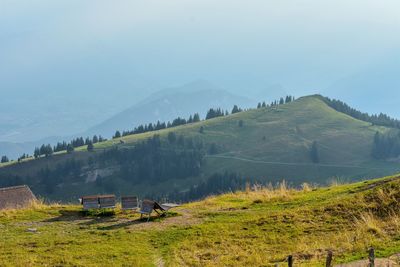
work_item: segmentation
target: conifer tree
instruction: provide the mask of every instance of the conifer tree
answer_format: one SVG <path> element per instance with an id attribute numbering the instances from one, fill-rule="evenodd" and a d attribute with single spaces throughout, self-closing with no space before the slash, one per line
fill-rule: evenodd
<path id="1" fill-rule="evenodd" d="M 310 156 L 313 163 L 319 163 L 320 161 L 318 147 L 318 145 L 316 141 L 315 140 L 312 144 L 310 151 Z"/>
<path id="2" fill-rule="evenodd" d="M 1 161 L 1 163 L 5 163 L 9 162 L 9 158 L 6 156 L 2 156 Z"/>
<path id="3" fill-rule="evenodd" d="M 113 139 L 118 138 L 122 137 L 121 136 L 121 135 L 120 131 L 117 130 L 114 135 L 113 138 Z"/>
<path id="4" fill-rule="evenodd" d="M 199 122 L 200 121 L 200 117 L 198 113 L 195 113 L 193 117 L 193 122 Z"/>
<path id="5" fill-rule="evenodd" d="M 232 110 L 231 114 L 234 114 L 242 111 L 242 109 L 241 109 L 236 105 L 235 104 Z"/>
<path id="6" fill-rule="evenodd" d="M 66 149 L 67 151 L 67 153 L 72 153 L 74 150 L 74 148 L 72 144 L 68 144 Z"/>
<path id="7" fill-rule="evenodd" d="M 34 150 L 34 158 L 36 158 L 40 157 L 41 153 L 40 154 L 40 150 L 37 146 Z"/>
<path id="8" fill-rule="evenodd" d="M 90 141 L 87 146 L 87 150 L 89 151 L 93 151 L 94 149 L 93 143 Z"/>

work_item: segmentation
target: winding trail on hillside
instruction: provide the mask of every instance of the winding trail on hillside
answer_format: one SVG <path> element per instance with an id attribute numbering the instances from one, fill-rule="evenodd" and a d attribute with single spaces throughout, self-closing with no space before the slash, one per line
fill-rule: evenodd
<path id="1" fill-rule="evenodd" d="M 164 218 L 162 217 L 160 218 L 159 215 L 151 217 L 152 220 L 149 221 L 145 218 L 141 219 L 137 218 L 133 220 L 130 218 L 119 218 L 110 222 L 102 222 L 102 218 L 98 222 L 104 224 L 98 229 L 105 230 L 110 230 L 114 229 L 123 228 L 131 230 L 163 230 L 169 227 L 174 226 L 188 226 L 196 224 L 201 223 L 202 219 L 196 216 L 188 210 L 184 209 L 177 210 L 179 215 L 171 217 Z"/>
<path id="2" fill-rule="evenodd" d="M 216 158 L 229 159 L 242 161 L 255 163 L 260 164 L 280 165 L 289 166 L 311 166 L 309 167 L 315 166 L 324 167 L 345 168 L 350 168 L 367 169 L 374 170 L 387 169 L 385 168 L 379 168 L 373 167 L 375 168 L 361 166 L 353 165 L 330 164 L 312 163 L 300 163 L 280 162 L 266 161 L 246 158 L 233 156 L 215 155 L 206 155 L 206 158 Z"/>

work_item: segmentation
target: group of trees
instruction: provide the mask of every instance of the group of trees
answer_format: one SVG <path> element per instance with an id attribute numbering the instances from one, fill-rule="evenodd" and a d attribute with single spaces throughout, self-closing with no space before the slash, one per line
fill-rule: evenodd
<path id="1" fill-rule="evenodd" d="M 82 177 L 82 168 L 86 163 L 82 160 L 77 160 L 72 158 L 60 163 L 56 164 L 53 166 L 45 166 L 34 172 L 28 174 L 20 175 L 13 175 L 5 173 L 0 173 L 0 187 L 16 186 L 17 185 L 25 184 L 29 185 L 31 189 L 41 195 L 46 195 L 54 193 L 58 185 L 64 183 L 72 183 L 81 181 Z"/>
<path id="2" fill-rule="evenodd" d="M 166 122 L 168 123 L 157 121 L 157 123 L 151 123 L 137 126 L 133 130 L 129 131 L 124 131 L 121 133 L 118 129 L 113 136 L 113 139 L 128 135 L 137 134 L 154 131 L 174 127 L 181 125 L 198 122 L 200 121 L 200 117 L 198 113 L 193 114 L 195 115 L 190 115 L 188 119 L 186 119 L 179 117 L 175 118 L 172 122 Z"/>
<path id="3" fill-rule="evenodd" d="M 53 194 L 57 186 L 62 183 L 68 183 L 79 182 L 81 178 L 82 168 L 84 165 L 84 161 L 72 159 L 67 160 L 67 161 L 57 164 L 56 167 L 51 169 L 47 166 L 39 170 L 39 171 L 36 177 L 37 185 L 35 186 L 40 186 L 46 194 Z"/>
<path id="4" fill-rule="evenodd" d="M 117 147 L 105 151 L 97 156 L 96 160 L 99 166 L 117 165 L 120 166 L 119 172 L 114 175 L 114 176 L 133 184 L 161 182 L 173 179 L 181 179 L 199 175 L 200 169 L 203 163 L 205 152 L 205 147 L 201 141 L 195 141 L 190 138 L 184 138 L 182 135 L 178 136 L 174 133 L 170 133 L 165 141 L 156 135 L 144 142 L 137 144 L 133 149 L 120 149 Z M 104 180 L 99 180 L 100 185 Z"/>
<path id="5" fill-rule="evenodd" d="M 268 106 L 265 101 L 261 103 L 261 102 L 258 103 L 257 108 L 257 109 L 269 107 L 274 107 L 280 105 L 286 104 L 294 101 L 296 97 L 292 96 L 289 95 L 285 97 L 282 97 L 278 100 L 272 101 Z"/>
<path id="6" fill-rule="evenodd" d="M 34 157 L 37 158 L 41 156 L 43 156 L 47 157 L 53 154 L 54 151 L 51 145 L 49 144 L 45 145 L 44 143 L 40 148 L 36 147 L 34 151 Z"/>
<path id="7" fill-rule="evenodd" d="M 206 120 L 218 117 L 222 117 L 223 116 L 228 115 L 228 111 L 225 111 L 225 112 L 220 108 L 210 108 L 207 112 L 206 116 Z"/>
<path id="8" fill-rule="evenodd" d="M 226 116 L 230 114 L 229 113 L 226 109 L 224 112 L 221 108 L 210 108 L 207 112 L 206 116 L 206 120 L 218 117 Z M 244 110 L 236 105 L 234 105 L 231 111 L 231 115 L 232 114 L 238 113 L 243 111 Z"/>
<path id="9" fill-rule="evenodd" d="M 400 128 L 400 120 L 397 120 L 385 114 L 381 113 L 379 115 L 373 114 L 375 115 L 369 115 L 368 113 L 364 113 L 351 107 L 345 103 L 339 100 L 333 99 L 331 99 L 327 97 L 321 97 L 329 106 L 338 111 L 346 114 L 354 118 L 364 121 L 369 122 L 375 125 L 377 125 L 395 128 Z"/>
<path id="10" fill-rule="evenodd" d="M 86 139 L 82 138 L 84 137 L 80 137 L 73 139 L 70 143 L 62 142 L 58 142 L 56 146 L 54 146 L 54 152 L 63 151 L 67 150 L 66 151 L 70 152 L 74 150 L 74 148 L 75 148 L 86 145 L 87 146 L 92 146 L 97 143 L 102 142 L 107 140 L 101 136 L 94 135 L 92 138 L 86 137 Z"/>
<path id="11" fill-rule="evenodd" d="M 381 113 L 378 115 L 370 115 L 357 110 L 351 107 L 345 103 L 339 100 L 332 99 L 325 97 L 321 97 L 329 106 L 338 111 L 346 114 L 354 118 L 364 121 L 372 123 L 374 125 L 384 126 L 387 127 L 400 129 L 400 120 L 395 119 L 385 114 Z M 392 158 L 400 156 L 400 133 L 394 129 L 386 133 L 381 133 L 377 132 L 374 137 L 373 147 L 372 152 L 372 156 L 377 159 L 385 159 Z"/>
<path id="12" fill-rule="evenodd" d="M 232 109 L 231 114 L 233 114 L 238 113 L 244 111 L 236 105 L 234 105 Z"/>
<path id="13" fill-rule="evenodd" d="M 106 169 L 110 166 L 118 166 L 113 172 L 108 174 L 106 177 L 98 176 L 94 185 L 98 187 L 98 191 L 110 192 L 112 190 L 127 184 L 135 185 L 143 183 L 150 184 L 166 181 L 172 179 L 182 179 L 199 175 L 202 166 L 204 161 L 204 157 L 210 147 L 205 145 L 199 140 L 184 137 L 171 132 L 166 139 L 162 139 L 156 135 L 130 149 L 123 149 L 116 147 L 104 150 L 103 152 L 94 154 L 86 160 L 80 160 L 70 159 L 55 165 L 49 166 L 45 166 L 36 172 L 30 173 L 29 175 L 16 177 L 11 175 L 0 177 L 0 185 L 11 186 L 20 183 L 26 183 L 40 193 L 45 194 L 56 194 L 57 186 L 61 184 L 69 184 L 77 182 L 84 182 L 90 171 Z M 52 146 L 44 146 L 43 149 L 48 149 Z"/>
<path id="14" fill-rule="evenodd" d="M 5 163 L 10 162 L 10 159 L 6 156 L 5 155 L 1 157 L 0 163 Z M 29 155 L 24 153 L 19 157 L 17 158 L 18 162 L 20 162 L 24 159 L 29 157 Z"/>
<path id="15" fill-rule="evenodd" d="M 29 154 L 24 153 L 19 157 L 18 158 L 18 162 L 20 162 L 24 159 L 29 158 Z"/>
<path id="16" fill-rule="evenodd" d="M 166 122 L 168 123 L 157 121 L 157 123 L 151 123 L 137 126 L 132 130 L 123 131 L 117 130 L 113 136 L 112 139 L 118 138 L 129 135 L 155 131 L 168 128 L 174 127 L 191 123 L 195 123 L 201 121 L 199 114 L 195 113 L 192 117 L 192 115 L 187 119 L 182 118 L 178 117 L 170 122 Z M 207 112 L 206 116 L 206 120 L 218 117 L 230 115 L 228 111 L 224 111 L 220 108 L 210 108 Z M 236 105 L 234 105 L 232 109 L 231 114 L 238 113 L 244 110 Z"/>
<path id="17" fill-rule="evenodd" d="M 92 138 L 87 137 L 85 140 L 83 137 L 79 137 L 72 140 L 68 143 L 64 141 L 63 142 L 59 142 L 53 147 L 49 144 L 46 145 L 44 144 L 39 147 L 36 147 L 33 154 L 35 158 L 37 158 L 43 156 L 47 157 L 52 155 L 53 153 L 61 151 L 66 151 L 70 153 L 77 147 L 84 146 L 86 145 L 88 151 L 92 151 L 94 147 L 93 144 L 100 142 L 106 141 L 106 139 L 101 136 L 94 135 Z M 20 157 L 20 158 L 24 156 L 25 154 L 24 155 Z"/>
<path id="18" fill-rule="evenodd" d="M 400 156 L 400 132 L 396 131 L 391 131 L 385 134 L 377 132 L 376 133 L 374 137 L 374 140 L 372 152 L 372 156 L 377 159 L 382 159 L 395 158 Z"/>
<path id="19" fill-rule="evenodd" d="M 200 183 L 201 184 L 191 186 L 187 192 L 174 192 L 169 194 L 168 197 L 169 199 L 177 201 L 184 201 L 184 202 L 202 199 L 207 196 L 213 194 L 220 194 L 228 192 L 233 192 L 239 190 L 244 190 L 248 181 L 246 179 L 235 173 L 230 173 L 226 172 L 224 173 L 216 173 L 212 175 L 205 181 Z"/>
<path id="20" fill-rule="evenodd" d="M 33 154 L 36 159 L 42 156 L 49 157 L 55 152 L 66 151 L 70 154 L 75 148 L 86 145 L 88 150 L 90 151 L 94 148 L 93 144 L 108 140 L 100 136 L 95 135 L 91 138 L 87 137 L 86 139 L 79 137 L 74 139 L 69 142 L 58 142 L 54 147 L 49 144 L 43 144 L 39 147 L 36 147 Z M 179 117 L 170 122 L 163 122 L 157 121 L 157 123 L 151 123 L 137 126 L 132 131 L 116 131 L 112 138 L 119 138 L 123 136 L 148 132 L 174 127 L 185 124 L 198 122 L 201 120 L 199 114 L 195 113 L 192 117 L 192 115 L 187 119 Z M 229 111 L 224 111 L 220 108 L 212 108 L 207 111 L 205 120 L 209 119 L 229 115 Z M 271 103 L 271 106 L 290 102 L 295 99 L 288 95 L 285 99 L 281 98 L 279 102 L 275 101 Z M 244 110 L 236 105 L 234 105 L 231 112 L 233 114 L 244 111 Z M 269 106 L 263 102 L 258 104 L 257 108 Z M 19 161 L 29 156 L 25 154 L 19 157 Z M 243 126 L 242 121 L 239 126 Z"/>

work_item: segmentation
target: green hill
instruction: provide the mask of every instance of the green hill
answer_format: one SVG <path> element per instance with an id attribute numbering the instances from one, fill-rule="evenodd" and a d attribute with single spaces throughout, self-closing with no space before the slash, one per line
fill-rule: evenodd
<path id="1" fill-rule="evenodd" d="M 299 190 L 290 189 L 283 183 L 274 188 L 268 187 L 260 187 L 208 198 L 203 201 L 183 205 L 161 219 L 153 215 L 151 222 L 141 221 L 138 214 L 116 210 L 115 215 L 105 217 L 95 213 L 84 214 L 79 206 L 34 204 L 29 210 L 0 210 L 0 266 L 263 266 L 286 265 L 284 261 L 288 255 L 293 255 L 295 266 L 324 266 L 327 249 L 333 251 L 333 260 L 335 264 L 354 261 L 367 258 L 367 249 L 372 246 L 376 249 L 377 257 L 387 258 L 400 252 L 400 219 L 399 215 L 400 179 L 397 175 L 348 185 L 339 185 L 323 188 L 313 188 L 306 184 Z"/>
<path id="2" fill-rule="evenodd" d="M 371 155 L 373 139 L 376 132 L 388 132 L 389 128 L 377 126 L 356 119 L 332 109 L 318 96 L 310 96 L 301 98 L 291 103 L 274 107 L 256 109 L 163 130 L 127 136 L 96 144 L 94 152 L 87 152 L 86 147 L 82 147 L 71 154 L 62 153 L 46 158 L 25 161 L 19 164 L 10 164 L 0 169 L 0 181 L 13 180 L 30 184 L 34 192 L 54 200 L 72 200 L 83 194 L 105 192 L 114 193 L 148 195 L 156 197 L 177 195 L 188 190 L 194 185 L 205 183 L 215 173 L 235 173 L 251 182 L 274 183 L 283 179 L 294 185 L 299 185 L 303 182 L 323 184 L 332 179 L 354 180 L 386 175 L 399 171 L 399 163 L 375 160 Z M 133 151 L 140 143 L 158 134 L 162 143 L 157 155 L 164 161 L 170 154 L 162 155 L 163 150 L 176 153 L 182 150 L 197 153 L 193 148 L 188 149 L 186 142 L 202 143 L 202 157 L 198 163 L 199 170 L 177 178 L 172 175 L 164 177 L 169 166 L 161 166 L 157 177 L 151 180 L 140 177 L 139 172 L 129 171 L 130 166 L 142 166 L 137 163 L 126 163 L 123 167 L 122 159 L 100 163 L 99 157 L 107 151 L 117 148 L 121 151 L 128 149 Z M 66 174 L 57 181 L 53 181 L 52 190 L 47 190 L 43 184 L 42 177 L 48 172 L 50 176 L 55 174 L 50 171 L 72 160 L 76 163 L 73 172 Z M 172 132 L 178 137 L 183 136 L 185 145 L 181 147 L 169 145 L 168 135 Z M 318 164 L 310 155 L 313 142 L 318 147 Z M 104 178 L 104 184 L 96 183 L 96 177 Z M 127 173 L 136 175 L 123 175 L 123 169 Z M 188 154 L 179 158 L 181 162 Z M 193 169 L 196 162 L 191 162 Z M 156 159 L 152 164 L 158 164 Z M 180 165 L 174 168 L 180 170 Z"/>

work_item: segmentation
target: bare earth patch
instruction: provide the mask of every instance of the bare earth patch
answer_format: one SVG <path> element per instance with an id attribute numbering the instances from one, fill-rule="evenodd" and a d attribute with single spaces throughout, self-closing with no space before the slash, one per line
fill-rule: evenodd
<path id="1" fill-rule="evenodd" d="M 375 262 L 375 267 L 396 267 L 400 266 L 400 254 L 396 254 L 388 258 L 376 259 Z M 370 266 L 369 264 L 369 260 L 359 260 L 361 261 L 352 262 L 344 264 L 336 265 L 334 266 L 337 267 L 365 267 Z"/>

